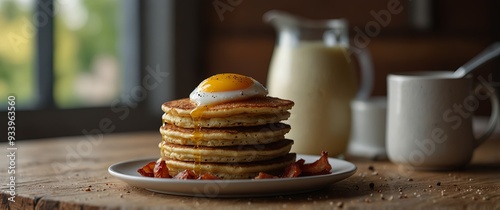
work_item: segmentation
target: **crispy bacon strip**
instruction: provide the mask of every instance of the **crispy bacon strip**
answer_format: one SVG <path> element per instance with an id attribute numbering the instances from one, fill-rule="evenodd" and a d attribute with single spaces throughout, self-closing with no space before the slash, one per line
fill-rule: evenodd
<path id="1" fill-rule="evenodd" d="M 157 162 L 154 167 L 154 177 L 157 178 L 172 178 L 169 173 L 168 166 L 167 168 L 166 164 L 164 160 L 160 160 L 162 161 Z"/>
<path id="2" fill-rule="evenodd" d="M 148 163 L 141 168 L 136 171 L 141 174 L 143 176 L 150 177 L 154 177 L 154 170 L 156 162 L 153 161 Z"/>
<path id="3" fill-rule="evenodd" d="M 314 162 L 309 164 L 305 164 L 301 167 L 302 171 L 301 177 L 302 176 L 307 176 L 325 174 L 329 174 L 332 168 L 328 161 L 328 152 L 323 151 L 321 154 L 321 158 Z"/>
<path id="4" fill-rule="evenodd" d="M 300 159 L 299 160 L 294 163 L 293 163 L 286 168 L 285 168 L 284 172 L 281 177 L 283 178 L 287 178 L 298 177 L 302 172 L 302 168 L 306 160 Z"/>
<path id="5" fill-rule="evenodd" d="M 213 180 L 220 179 L 220 178 L 210 173 L 206 173 L 201 175 L 196 179 L 201 180 Z"/>
<path id="6" fill-rule="evenodd" d="M 193 170 L 189 170 L 187 169 L 183 171 L 182 171 L 172 178 L 177 179 L 185 179 L 183 180 L 190 179 L 195 179 L 197 178 L 196 175 Z"/>
<path id="7" fill-rule="evenodd" d="M 268 174 L 263 172 L 259 172 L 259 174 L 253 179 L 266 179 L 279 178 L 279 177 L 271 175 L 272 174 Z"/>
<path id="8" fill-rule="evenodd" d="M 301 167 L 305 164 L 305 160 L 304 159 L 300 159 L 295 162 L 298 163 Z"/>

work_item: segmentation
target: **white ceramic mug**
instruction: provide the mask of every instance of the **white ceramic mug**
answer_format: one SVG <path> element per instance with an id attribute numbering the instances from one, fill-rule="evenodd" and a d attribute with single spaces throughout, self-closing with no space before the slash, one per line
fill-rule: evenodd
<path id="1" fill-rule="evenodd" d="M 352 118 L 351 134 L 348 149 L 348 154 L 357 157 L 361 157 L 376 160 L 382 160 L 387 158 L 385 145 L 386 137 L 386 121 L 387 99 L 386 97 L 372 97 L 365 100 L 354 100 L 351 102 Z"/>
<path id="2" fill-rule="evenodd" d="M 499 103 L 492 87 L 483 80 L 481 84 L 474 89 L 472 75 L 464 78 L 453 78 L 452 72 L 444 71 L 434 71 L 432 72 L 414 72 L 388 75 L 388 98 L 387 133 L 386 146 L 389 159 L 393 162 L 419 169 L 444 170 L 462 167 L 470 161 L 474 149 L 492 134 L 498 120 Z M 492 113 L 487 130 L 483 135 L 476 139 L 473 134 L 472 122 L 473 112 L 479 107 L 479 101 L 491 100 L 492 106 Z"/>

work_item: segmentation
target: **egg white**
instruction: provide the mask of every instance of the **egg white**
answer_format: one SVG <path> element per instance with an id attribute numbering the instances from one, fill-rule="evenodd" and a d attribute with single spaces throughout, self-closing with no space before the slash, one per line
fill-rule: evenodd
<path id="1" fill-rule="evenodd" d="M 199 106 L 216 104 L 233 101 L 236 101 L 258 96 L 266 96 L 268 93 L 267 89 L 263 85 L 254 79 L 252 78 L 253 83 L 250 87 L 243 89 L 239 90 L 216 92 L 206 92 L 197 87 L 191 92 L 190 96 L 190 100 L 194 102 Z"/>

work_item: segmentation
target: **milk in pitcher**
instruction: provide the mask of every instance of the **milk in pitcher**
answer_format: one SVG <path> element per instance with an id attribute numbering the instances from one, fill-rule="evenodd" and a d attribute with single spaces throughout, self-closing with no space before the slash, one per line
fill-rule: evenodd
<path id="1" fill-rule="evenodd" d="M 302 41 L 294 46 L 276 46 L 270 67 L 268 78 L 268 85 L 269 95 L 292 100 L 296 103 L 291 111 L 291 115 L 287 123 L 291 125 L 291 130 L 285 137 L 294 140 L 292 151 L 297 153 L 318 155 L 323 151 L 328 151 L 331 156 L 342 154 L 346 149 L 350 133 L 351 119 L 350 101 L 355 97 L 357 90 L 356 77 L 354 67 L 349 55 L 348 48 L 341 46 L 327 46 L 321 41 Z"/>

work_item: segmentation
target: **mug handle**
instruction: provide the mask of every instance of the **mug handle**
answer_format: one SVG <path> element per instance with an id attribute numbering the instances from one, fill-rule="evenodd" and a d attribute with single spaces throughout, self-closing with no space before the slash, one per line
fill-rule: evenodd
<path id="1" fill-rule="evenodd" d="M 487 90 L 490 94 L 490 98 L 492 109 L 490 119 L 489 121 L 487 130 L 481 136 L 475 140 L 475 143 L 474 148 L 475 148 L 481 144 L 487 139 L 489 138 L 494 131 L 497 125 L 499 116 L 499 104 L 500 106 L 499 100 L 496 94 L 495 89 L 488 84 L 487 83 L 483 83 L 484 87 L 485 85 Z M 476 86 L 475 91 L 479 91 L 479 89 L 483 86 L 480 85 Z"/>
<path id="2" fill-rule="evenodd" d="M 349 50 L 353 52 L 356 56 L 359 63 L 361 76 L 361 83 L 358 91 L 356 97 L 357 100 L 364 100 L 368 99 L 371 94 L 373 87 L 373 64 L 370 53 L 369 52 L 366 48 L 362 48 L 350 47 Z"/>

